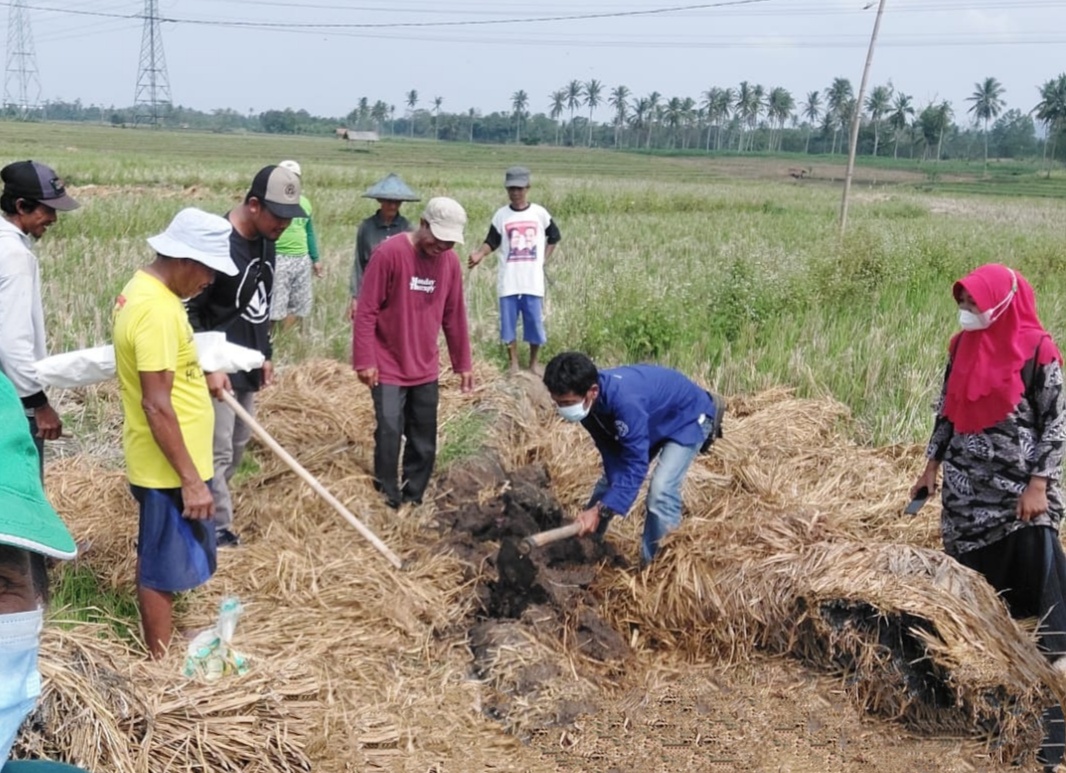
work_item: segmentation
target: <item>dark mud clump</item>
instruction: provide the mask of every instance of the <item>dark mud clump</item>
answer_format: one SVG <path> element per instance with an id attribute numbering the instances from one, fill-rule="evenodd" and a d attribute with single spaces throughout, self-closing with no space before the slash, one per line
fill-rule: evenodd
<path id="1" fill-rule="evenodd" d="M 597 613 L 598 600 L 590 589 L 598 571 L 606 565 L 624 565 L 624 561 L 609 542 L 591 538 L 569 538 L 525 553 L 519 548 L 523 537 L 561 526 L 569 520 L 552 492 L 546 467 L 537 463 L 508 472 L 494 455 L 484 455 L 452 467 L 439 480 L 438 521 L 441 534 L 438 550 L 454 552 L 467 566 L 470 579 L 475 579 L 479 605 L 470 622 L 469 638 L 475 675 L 500 691 L 485 713 L 506 722 L 513 699 L 547 694 L 553 681 L 568 678 L 567 658 L 576 653 L 594 664 L 619 665 L 631 654 L 626 639 Z M 543 656 L 505 674 L 496 672 L 500 647 L 516 647 L 535 639 L 556 649 L 555 662 Z M 544 715 L 557 724 L 573 713 L 560 704 Z"/>

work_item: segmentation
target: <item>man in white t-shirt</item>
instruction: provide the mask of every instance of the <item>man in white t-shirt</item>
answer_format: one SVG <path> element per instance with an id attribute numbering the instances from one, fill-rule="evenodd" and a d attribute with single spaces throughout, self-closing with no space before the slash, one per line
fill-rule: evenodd
<path id="1" fill-rule="evenodd" d="M 517 321 L 521 314 L 524 341 L 530 345 L 529 369 L 536 372 L 538 354 L 546 339 L 543 317 L 543 299 L 545 291 L 544 265 L 561 238 L 560 231 L 545 208 L 527 201 L 531 177 L 528 169 L 515 166 L 505 172 L 505 185 L 510 203 L 496 211 L 484 242 L 469 258 L 469 268 L 475 267 L 491 252 L 498 251 L 498 287 L 501 339 L 508 349 L 510 370 L 515 373 L 519 368 L 517 349 Z"/>

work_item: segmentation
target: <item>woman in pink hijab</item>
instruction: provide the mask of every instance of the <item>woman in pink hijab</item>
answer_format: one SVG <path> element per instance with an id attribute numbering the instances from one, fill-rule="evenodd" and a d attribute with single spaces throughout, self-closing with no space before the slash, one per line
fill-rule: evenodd
<path id="1" fill-rule="evenodd" d="M 1047 657 L 1066 675 L 1066 560 L 1058 537 L 1064 506 L 1060 481 L 1066 442 L 1066 421 L 1061 353 L 1037 316 L 1032 287 L 1020 273 L 997 263 L 980 267 L 956 283 L 953 288 L 961 330 L 952 337 L 941 399 L 927 452 L 928 464 L 911 490 L 912 497 L 937 491 L 938 470 L 943 467 L 941 534 L 946 552 L 963 564 L 979 572 L 1004 596 L 1014 616 L 1040 618 L 1039 642 Z M 1041 753 L 1044 763 L 1054 765 L 1063 757 L 1062 709 L 1054 706 L 1055 723 L 1046 715 L 1047 734 Z"/>

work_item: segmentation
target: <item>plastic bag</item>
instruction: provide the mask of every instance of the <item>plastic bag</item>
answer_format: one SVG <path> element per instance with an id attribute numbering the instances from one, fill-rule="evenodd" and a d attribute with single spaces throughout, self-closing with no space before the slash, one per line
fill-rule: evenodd
<path id="1" fill-rule="evenodd" d="M 114 346 L 107 345 L 57 354 L 37 361 L 35 365 L 40 383 L 45 386 L 64 388 L 87 386 L 114 378 L 116 373 Z M 206 332 L 194 334 L 199 362 L 204 371 L 233 373 L 261 368 L 266 358 L 260 351 L 228 342 L 222 332 Z"/>
<path id="2" fill-rule="evenodd" d="M 243 607 L 235 596 L 227 596 L 221 600 L 219 617 L 215 627 L 202 632 L 193 639 L 188 646 L 183 672 L 186 677 L 199 678 L 209 682 L 214 682 L 226 675 L 243 675 L 249 670 L 248 662 L 246 657 L 232 648 L 231 644 L 238 620 L 243 611 Z"/>

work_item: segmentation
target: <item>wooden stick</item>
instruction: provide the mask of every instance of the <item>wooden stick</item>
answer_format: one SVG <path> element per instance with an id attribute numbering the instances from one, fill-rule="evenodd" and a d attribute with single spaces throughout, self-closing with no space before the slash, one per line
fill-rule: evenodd
<path id="1" fill-rule="evenodd" d="M 534 548 L 542 547 L 547 544 L 576 536 L 580 530 L 580 523 L 574 522 L 567 525 L 538 533 L 525 537 L 520 544 L 519 548 L 521 553 L 527 554 Z"/>
<path id="2" fill-rule="evenodd" d="M 263 442 L 322 498 L 353 526 L 377 550 L 397 569 L 401 568 L 403 562 L 380 539 L 357 518 L 307 470 L 280 445 L 239 403 L 229 392 L 222 390 L 222 399 L 235 412 L 238 417 L 248 425 L 256 436 Z"/>

